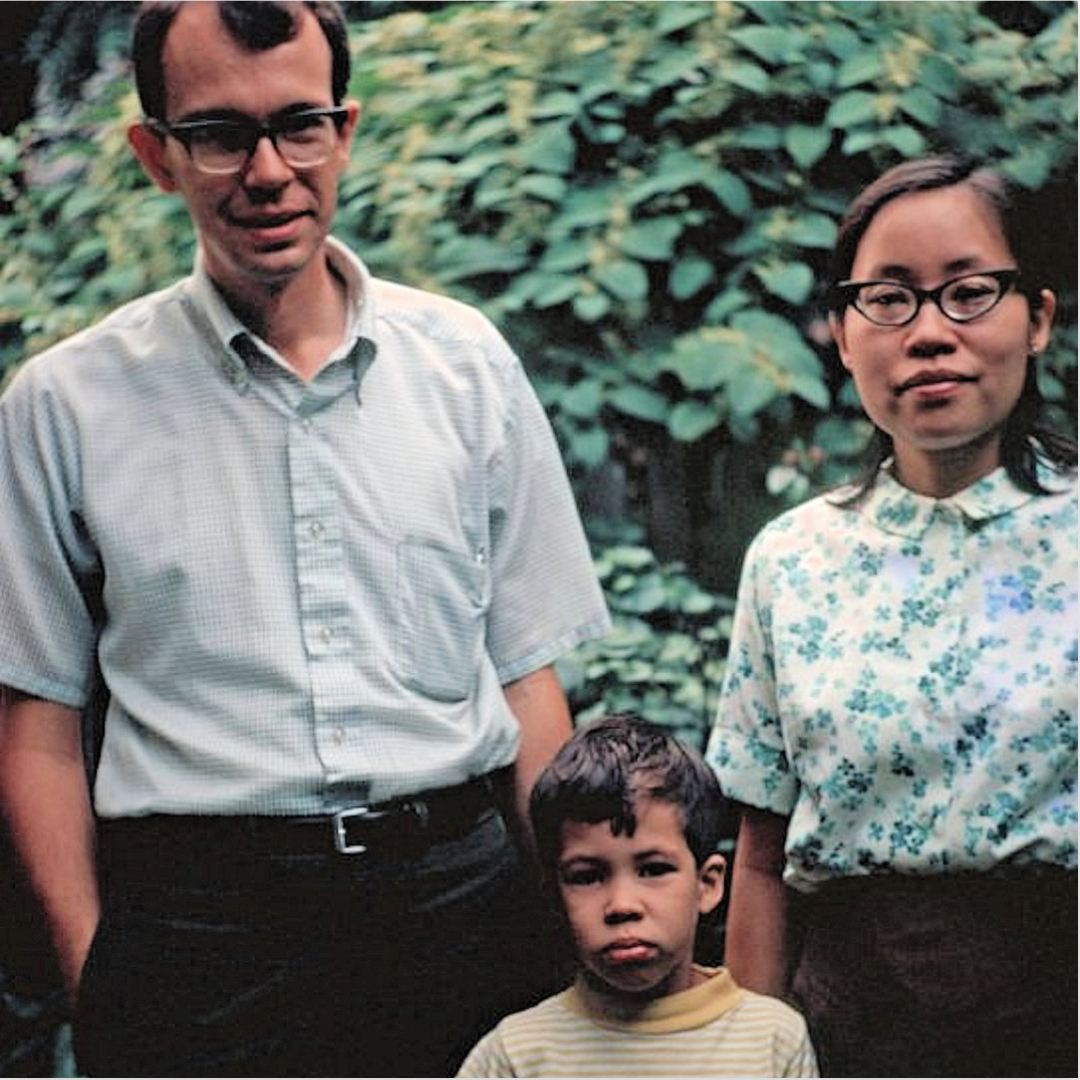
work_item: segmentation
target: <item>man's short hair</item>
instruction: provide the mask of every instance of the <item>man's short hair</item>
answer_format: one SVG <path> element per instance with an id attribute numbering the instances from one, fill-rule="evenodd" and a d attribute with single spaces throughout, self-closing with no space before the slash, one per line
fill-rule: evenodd
<path id="1" fill-rule="evenodd" d="M 662 726 L 632 714 L 615 714 L 577 730 L 539 777 L 531 793 L 530 812 L 541 868 L 549 884 L 554 880 L 562 849 L 562 824 L 568 821 L 591 823 L 610 822 L 614 834 L 632 836 L 637 826 L 636 808 L 644 798 L 673 804 L 680 810 L 685 838 L 698 866 L 716 851 L 724 827 L 725 801 L 715 774 L 699 753 Z"/>
<path id="2" fill-rule="evenodd" d="M 339 105 L 347 92 L 351 67 L 347 24 L 341 7 L 333 0 L 251 0 L 247 2 L 222 0 L 217 5 L 224 26 L 233 39 L 252 51 L 268 50 L 291 40 L 298 32 L 301 12 L 306 9 L 315 16 L 330 46 L 332 57 L 331 89 L 334 103 Z M 169 30 L 184 0 L 146 0 L 137 8 L 132 35 L 132 54 L 136 86 L 143 111 L 146 116 L 166 121 L 166 92 L 163 61 L 164 44 Z"/>

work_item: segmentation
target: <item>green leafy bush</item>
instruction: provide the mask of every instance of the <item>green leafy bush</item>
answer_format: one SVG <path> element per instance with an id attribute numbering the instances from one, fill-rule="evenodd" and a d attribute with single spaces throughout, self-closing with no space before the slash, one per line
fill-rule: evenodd
<path id="1" fill-rule="evenodd" d="M 633 711 L 668 726 L 689 743 L 703 750 L 713 720 L 730 630 L 733 601 L 702 589 L 679 563 L 661 564 L 647 547 L 631 543 L 615 543 L 605 548 L 595 564 L 613 616 L 614 628 L 604 639 L 586 644 L 559 664 L 559 672 L 579 724 L 608 713 Z"/>
<path id="2" fill-rule="evenodd" d="M 358 86 L 367 103 L 360 151 L 347 182 L 343 223 L 377 264 L 429 287 L 469 294 L 505 324 L 534 368 L 571 461 L 588 471 L 639 440 L 643 424 L 682 444 L 735 442 L 750 448 L 763 474 L 796 431 L 806 437 L 838 398 L 843 375 L 830 364 L 816 300 L 839 212 L 861 185 L 902 158 L 948 149 L 978 152 L 1029 189 L 1076 177 L 1076 7 L 1048 5 L 1055 17 L 1035 37 L 1003 29 L 975 3 L 596 3 L 455 5 L 433 17 L 414 11 L 368 25 L 357 37 Z M 1061 402 L 1075 399 L 1075 305 L 1067 303 L 1066 332 L 1042 370 L 1049 395 Z M 1074 290 L 1071 268 L 1062 290 Z"/>

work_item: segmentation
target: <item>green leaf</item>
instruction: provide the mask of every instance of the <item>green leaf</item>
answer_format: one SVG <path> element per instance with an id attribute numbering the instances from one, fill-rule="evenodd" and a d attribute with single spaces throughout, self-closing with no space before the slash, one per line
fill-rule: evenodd
<path id="1" fill-rule="evenodd" d="M 572 304 L 575 315 L 587 324 L 595 322 L 607 314 L 611 307 L 611 301 L 608 295 L 600 290 L 592 293 L 579 292 L 573 299 Z"/>
<path id="2" fill-rule="evenodd" d="M 763 94 L 768 91 L 770 80 L 768 73 L 758 65 L 748 61 L 731 61 L 722 65 L 716 76 L 721 80 L 755 94 Z"/>
<path id="3" fill-rule="evenodd" d="M 683 221 L 678 217 L 668 216 L 644 220 L 631 226 L 620 239 L 619 246 L 624 253 L 639 259 L 654 261 L 664 261 L 670 257 L 675 241 L 683 230 Z"/>
<path id="4" fill-rule="evenodd" d="M 60 213 L 61 220 L 67 223 L 73 222 L 84 214 L 92 213 L 102 207 L 103 199 L 102 193 L 93 186 L 89 185 L 75 189 L 63 202 Z"/>
<path id="5" fill-rule="evenodd" d="M 704 319 L 706 323 L 717 324 L 723 322 L 736 312 L 748 306 L 752 300 L 751 295 L 741 288 L 728 288 L 717 296 L 710 304 L 705 313 Z"/>
<path id="6" fill-rule="evenodd" d="M 956 101 L 964 90 L 965 80 L 958 70 L 955 61 L 939 53 L 925 55 L 919 70 L 918 82 L 921 87 L 940 98 L 949 101 Z"/>
<path id="7" fill-rule="evenodd" d="M 517 186 L 518 193 L 531 195 L 556 204 L 560 203 L 564 196 L 567 188 L 567 182 L 560 176 L 548 174 L 535 173 L 522 177 Z"/>
<path id="8" fill-rule="evenodd" d="M 850 131 L 845 137 L 841 148 L 844 155 L 848 157 L 854 156 L 877 147 L 881 141 L 879 131 L 875 129 Z"/>
<path id="9" fill-rule="evenodd" d="M 613 388 L 607 396 L 607 404 L 619 412 L 638 419 L 661 424 L 666 423 L 670 408 L 667 398 L 655 391 L 636 383 L 624 383 Z"/>
<path id="10" fill-rule="evenodd" d="M 709 18 L 711 14 L 707 5 L 692 3 L 688 4 L 660 4 L 655 29 L 658 35 L 665 36 L 684 29 L 689 26 L 704 19 Z"/>
<path id="11" fill-rule="evenodd" d="M 907 125 L 898 125 L 885 128 L 881 131 L 881 138 L 905 157 L 917 157 L 926 152 L 926 142 L 920 132 Z"/>
<path id="12" fill-rule="evenodd" d="M 718 408 L 713 404 L 691 399 L 677 404 L 672 411 L 668 423 L 668 431 L 675 440 L 682 442 L 694 442 L 718 426 L 721 418 Z"/>
<path id="13" fill-rule="evenodd" d="M 559 399 L 559 405 L 562 410 L 578 419 L 595 419 L 600 413 L 603 403 L 603 387 L 599 380 L 588 378 L 568 387 Z"/>
<path id="14" fill-rule="evenodd" d="M 744 218 L 752 208 L 752 202 L 748 186 L 740 177 L 726 170 L 717 170 L 707 175 L 704 182 L 730 214 L 737 218 Z"/>
<path id="15" fill-rule="evenodd" d="M 831 144 L 832 132 L 826 127 L 814 127 L 796 124 L 787 128 L 784 133 L 784 146 L 798 167 L 808 169 L 821 159 Z"/>
<path id="16" fill-rule="evenodd" d="M 436 254 L 436 264 L 441 280 L 449 282 L 490 273 L 510 273 L 521 269 L 528 261 L 520 250 L 486 237 L 474 236 L 454 236 L 440 245 Z"/>
<path id="17" fill-rule="evenodd" d="M 808 373 L 796 371 L 791 375 L 790 393 L 823 410 L 828 409 L 831 403 L 829 392 L 819 373 L 812 375 Z"/>
<path id="18" fill-rule="evenodd" d="M 556 275 L 537 275 L 537 283 L 532 295 L 532 305 L 539 309 L 556 306 L 573 298 L 581 290 L 581 283 L 576 276 Z"/>
<path id="19" fill-rule="evenodd" d="M 33 286 L 28 282 L 18 278 L 15 278 L 4 282 L 0 282 L 0 316 L 7 318 L 11 317 L 8 312 L 29 308 L 33 304 L 36 297 L 36 292 Z"/>
<path id="20" fill-rule="evenodd" d="M 499 140 L 513 133 L 509 116 L 505 114 L 499 114 L 494 116 L 485 117 L 470 124 L 461 137 L 463 148 L 470 149 L 488 140 Z"/>
<path id="21" fill-rule="evenodd" d="M 542 125 L 535 136 L 521 148 L 522 161 L 527 166 L 540 171 L 561 175 L 566 175 L 572 172 L 577 152 L 577 144 L 570 131 L 570 121 L 558 121 Z"/>
<path id="22" fill-rule="evenodd" d="M 752 25 L 733 29 L 729 33 L 730 38 L 765 62 L 777 64 L 794 59 L 797 54 L 795 35 L 789 27 Z"/>
<path id="23" fill-rule="evenodd" d="M 648 276 L 639 262 L 623 259 L 618 259 L 599 265 L 594 272 L 594 279 L 618 299 L 627 302 L 642 300 L 648 295 Z"/>
<path id="24" fill-rule="evenodd" d="M 700 292 L 716 275 L 712 264 L 699 256 L 691 256 L 678 260 L 673 267 L 669 280 L 669 291 L 675 300 L 686 300 Z"/>
<path id="25" fill-rule="evenodd" d="M 755 273 L 769 292 L 793 305 L 802 304 L 811 293 L 814 283 L 814 275 L 812 270 L 803 263 L 777 263 L 755 266 Z"/>
<path id="26" fill-rule="evenodd" d="M 930 91 L 920 86 L 916 86 L 906 91 L 900 96 L 898 104 L 901 111 L 919 122 L 925 127 L 931 128 L 937 127 L 941 120 L 942 110 L 942 104 L 940 99 Z"/>
<path id="27" fill-rule="evenodd" d="M 626 191 L 625 199 L 628 206 L 634 207 L 660 194 L 671 194 L 691 186 L 706 183 L 714 168 L 688 150 L 680 149 L 665 153 L 656 163 L 653 173 Z"/>
<path id="28" fill-rule="evenodd" d="M 601 427 L 595 426 L 582 431 L 574 432 L 569 438 L 570 450 L 573 457 L 588 468 L 597 468 L 606 461 L 609 450 L 609 438 L 606 431 Z"/>
<path id="29" fill-rule="evenodd" d="M 587 245 L 576 240 L 563 240 L 550 243 L 539 263 L 539 270 L 557 273 L 562 272 L 575 272 L 583 269 L 589 264 L 589 251 Z"/>
<path id="30" fill-rule="evenodd" d="M 765 151 L 779 150 L 783 144 L 783 136 L 781 128 L 775 125 L 760 123 L 747 125 L 738 129 L 734 134 L 734 141 L 736 145 L 750 149 Z"/>
<path id="31" fill-rule="evenodd" d="M 876 84 L 886 73 L 882 51 L 875 49 L 861 51 L 849 57 L 841 64 L 836 76 L 836 85 L 842 90 L 866 83 Z"/>
<path id="32" fill-rule="evenodd" d="M 775 381 L 769 377 L 768 373 L 749 365 L 742 365 L 733 373 L 727 389 L 727 398 L 734 417 L 752 417 L 777 397 L 780 392 Z"/>
<path id="33" fill-rule="evenodd" d="M 826 123 L 833 128 L 845 129 L 872 122 L 877 119 L 877 95 L 863 90 L 852 90 L 838 97 L 829 108 L 826 118 Z"/>
<path id="34" fill-rule="evenodd" d="M 785 239 L 802 247 L 831 250 L 835 242 L 838 230 L 836 222 L 825 214 L 808 212 L 801 213 L 791 221 L 785 232 Z"/>
<path id="35" fill-rule="evenodd" d="M 688 391 L 712 391 L 722 384 L 726 377 L 721 349 L 714 338 L 708 337 L 705 332 L 691 332 L 677 338 L 663 360 L 663 368 L 674 373 Z"/>
<path id="36" fill-rule="evenodd" d="M 604 553 L 604 558 L 616 566 L 626 569 L 641 570 L 654 564 L 656 560 L 652 552 L 646 547 L 625 544 L 609 547 Z M 635 647 L 639 642 L 637 637 L 634 637 Z"/>
<path id="37" fill-rule="evenodd" d="M 579 97 L 575 94 L 564 90 L 557 90 L 543 95 L 531 109 L 530 114 L 534 119 L 548 119 L 554 117 L 574 116 L 580 107 Z"/>
<path id="38" fill-rule="evenodd" d="M 1033 190 L 1045 183 L 1051 173 L 1052 161 L 1048 149 L 1040 146 L 1030 146 L 1022 153 L 1003 163 L 1001 167 L 1003 172 L 1018 184 Z"/>
<path id="39" fill-rule="evenodd" d="M 616 198 L 615 185 L 606 183 L 592 187 L 579 187 L 572 189 L 563 202 L 560 213 L 551 226 L 551 233 L 556 236 L 564 236 L 579 228 L 585 229 L 605 225 L 609 221 Z"/>

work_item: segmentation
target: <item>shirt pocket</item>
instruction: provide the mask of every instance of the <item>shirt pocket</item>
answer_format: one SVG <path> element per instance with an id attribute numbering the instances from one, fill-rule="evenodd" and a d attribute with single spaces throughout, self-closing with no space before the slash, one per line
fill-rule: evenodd
<path id="1" fill-rule="evenodd" d="M 432 699 L 449 702 L 462 701 L 472 693 L 478 680 L 484 638 L 489 589 L 489 570 L 481 552 L 472 558 L 439 546 L 406 540 L 397 547 L 397 612 L 395 649 L 402 680 L 408 687 Z"/>

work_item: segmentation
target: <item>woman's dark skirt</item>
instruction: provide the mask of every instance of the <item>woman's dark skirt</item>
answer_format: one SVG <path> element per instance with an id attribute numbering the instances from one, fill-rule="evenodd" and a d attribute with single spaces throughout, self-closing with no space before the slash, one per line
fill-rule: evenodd
<path id="1" fill-rule="evenodd" d="M 999 876 L 967 874 L 914 877 L 894 875 L 840 880 L 811 895 L 788 892 L 792 942 L 798 953 L 792 989 L 795 1003 L 807 1017 L 824 1076 L 1077 1076 L 1077 873 L 1048 868 Z"/>

